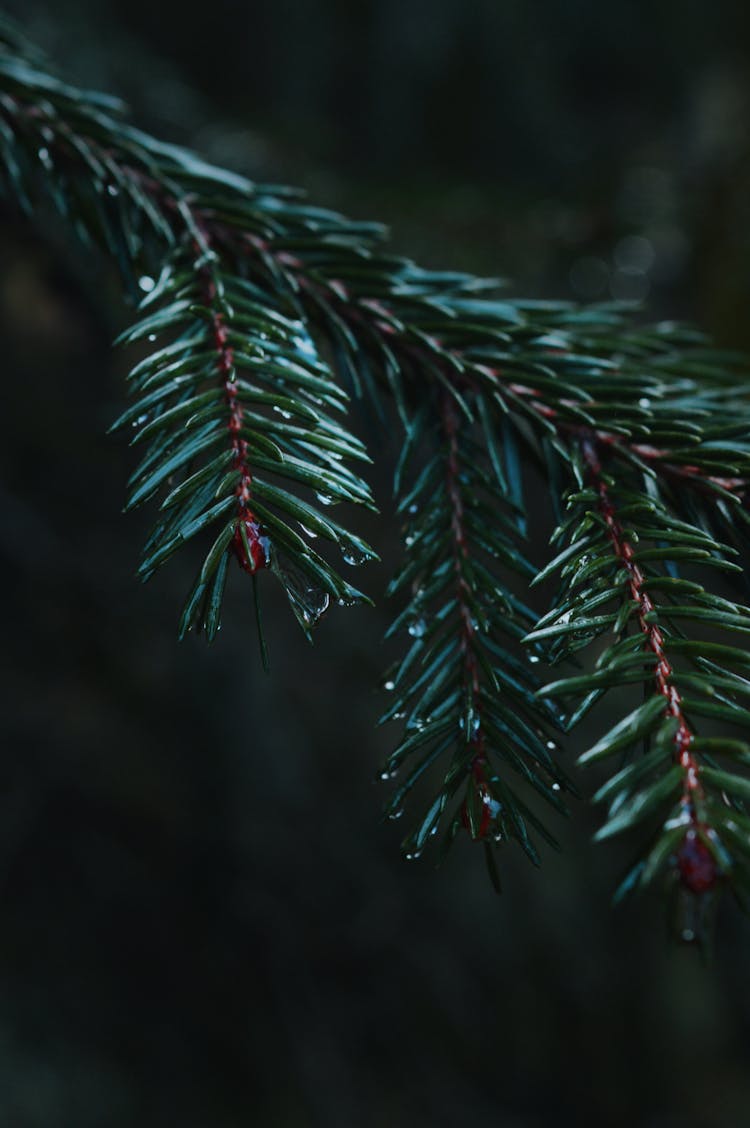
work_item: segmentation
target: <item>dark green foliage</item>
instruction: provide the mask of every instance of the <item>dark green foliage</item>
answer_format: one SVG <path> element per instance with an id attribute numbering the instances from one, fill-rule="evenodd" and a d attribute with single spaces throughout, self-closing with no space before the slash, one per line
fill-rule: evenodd
<path id="1" fill-rule="evenodd" d="M 741 357 L 714 351 L 698 332 L 678 325 L 636 326 L 628 309 L 612 303 L 591 308 L 499 297 L 499 283 L 456 273 L 429 272 L 383 250 L 383 229 L 310 206 L 293 190 L 254 184 L 134 130 L 115 101 L 59 82 L 12 30 L 0 29 L 0 170 L 6 195 L 29 213 L 52 206 L 83 241 L 111 255 L 140 310 L 122 343 L 148 349 L 131 371 L 132 405 L 118 422 L 146 450 L 132 477 L 129 505 L 158 502 L 158 517 L 139 570 L 145 579 L 189 541 L 204 545 L 179 628 L 216 634 L 231 560 L 251 576 L 256 596 L 266 570 L 275 572 L 307 634 L 333 599 L 345 605 L 367 598 L 345 578 L 346 568 L 374 557 L 373 550 L 329 512 L 335 502 L 374 507 L 362 470 L 369 457 L 345 420 L 349 393 L 360 398 L 375 421 L 404 437 L 394 493 L 404 532 L 404 555 L 389 590 L 400 606 L 391 630 L 402 651 L 386 680 L 390 703 L 383 720 L 403 720 L 403 733 L 381 774 L 399 777 L 387 811 L 395 818 L 415 788 L 426 804 L 403 838 L 406 856 L 417 856 L 435 834 L 446 848 L 461 830 L 482 843 L 496 885 L 495 846 L 511 838 L 537 864 L 539 839 L 555 844 L 546 821 L 573 787 L 559 763 L 558 739 L 611 691 L 626 688 L 602 738 L 579 759 L 610 772 L 594 798 L 608 807 L 600 838 L 634 828 L 646 845 L 623 889 L 645 886 L 666 869 L 691 895 L 709 894 L 724 880 L 741 894 L 750 873 L 749 746 L 743 739 L 750 715 L 750 662 L 742 645 L 750 611 L 724 588 L 739 577 L 746 538 L 750 413 Z M 557 523 L 550 562 L 529 559 L 528 532 L 545 516 L 527 511 L 530 474 L 545 480 Z M 563 663 L 597 643 L 595 664 L 540 687 L 539 662 Z M 560 586 L 553 608 L 541 618 L 531 606 L 539 585 L 554 575 Z"/>
<path id="2" fill-rule="evenodd" d="M 170 489 L 161 504 L 162 516 L 148 544 L 140 571 L 145 579 L 186 541 L 210 528 L 214 536 L 186 605 L 180 633 L 197 626 L 213 638 L 219 625 L 221 599 L 230 555 L 251 562 L 254 548 L 237 542 L 248 535 L 248 523 L 257 525 L 259 557 L 251 571 L 270 566 L 284 582 L 292 607 L 305 630 L 314 625 L 331 598 L 350 604 L 363 598 L 311 545 L 315 537 L 338 545 L 345 563 L 360 562 L 374 555 L 370 547 L 325 514 L 323 508 L 338 500 L 373 506 L 366 484 L 345 465 L 345 459 L 366 459 L 364 448 L 337 419 L 346 406 L 346 398 L 319 357 L 307 329 L 291 312 L 274 308 L 250 282 L 226 267 L 197 231 L 193 240 L 171 255 L 156 285 L 141 304 L 142 318 L 122 338 L 126 342 L 168 334 L 168 343 L 142 360 L 130 375 L 137 401 L 116 424 L 136 427 L 135 443 L 148 440 L 148 451 L 132 478 L 131 507 L 153 497 L 169 481 Z M 246 521 L 238 507 L 244 477 L 247 481 Z M 236 427 L 228 443 L 227 427 L 234 417 Z M 247 454 L 240 457 L 239 444 L 245 444 Z"/>
<path id="3" fill-rule="evenodd" d="M 747 731 L 749 682 L 743 673 L 749 661 L 741 640 L 750 630 L 750 608 L 709 592 L 701 583 L 675 574 L 675 561 L 694 570 L 735 569 L 736 550 L 714 540 L 709 532 L 677 515 L 680 509 L 695 507 L 689 495 L 671 511 L 662 503 L 658 487 L 648 489 L 636 473 L 621 474 L 616 482 L 589 451 L 592 486 L 569 497 L 567 516 L 552 538 L 567 545 L 555 559 L 562 583 L 554 607 L 537 625 L 526 641 L 550 640 L 553 661 L 605 637 L 592 672 L 552 682 L 542 690 L 545 700 L 577 701 L 576 718 L 615 688 L 641 686 L 641 702 L 578 758 L 581 765 L 606 762 L 613 773 L 593 797 L 607 807 L 607 817 L 597 837 L 603 839 L 645 823 L 653 830 L 647 854 L 635 867 L 631 881 L 645 888 L 694 839 L 706 847 L 704 883 L 715 875 L 730 881 L 740 896 L 746 887 L 747 819 L 742 802 L 750 793 L 746 770 L 750 762 L 750 744 L 739 738 Z M 703 736 L 705 721 L 720 721 L 723 735 Z M 693 879 L 696 893 L 702 881 Z"/>
<path id="4" fill-rule="evenodd" d="M 535 573 L 526 557 L 518 527 L 521 510 L 508 497 L 507 482 L 519 473 L 513 446 L 501 449 L 495 438 L 498 406 L 479 389 L 457 402 L 450 391 L 439 390 L 436 423 L 427 428 L 420 413 L 409 430 L 399 474 L 399 511 L 406 518 L 405 559 L 388 592 L 409 597 L 389 632 L 406 638 L 406 653 L 389 674 L 386 685 L 394 700 L 382 720 L 404 719 L 404 736 L 384 767 L 384 778 L 404 774 L 388 806 L 389 817 L 397 817 L 409 792 L 426 772 L 442 781 L 424 820 L 403 840 L 406 857 L 418 857 L 452 800 L 458 804 L 447 820 L 446 846 L 464 824 L 473 838 L 496 843 L 514 838 L 535 863 L 539 861 L 531 830 L 554 842 L 523 796 L 530 789 L 559 811 L 566 810 L 558 792 L 568 783 L 551 752 L 560 722 L 554 710 L 534 697 L 538 684 L 532 668 L 520 655 L 518 643 L 535 617 L 508 583 L 515 573 L 526 586 Z M 404 463 L 414 456 L 417 439 L 428 449 L 413 482 L 406 484 Z"/>

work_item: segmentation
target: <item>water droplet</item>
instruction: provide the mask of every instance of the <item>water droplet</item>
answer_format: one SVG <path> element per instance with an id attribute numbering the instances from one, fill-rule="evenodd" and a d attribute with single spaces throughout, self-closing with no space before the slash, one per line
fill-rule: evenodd
<path id="1" fill-rule="evenodd" d="M 346 563 L 352 566 L 359 566 L 373 558 L 372 554 L 352 544 L 344 544 L 340 547 L 343 559 Z"/>
<path id="2" fill-rule="evenodd" d="M 397 808 L 388 812 L 388 816 L 389 820 L 394 821 L 398 820 L 402 817 L 404 812 L 403 808 Z"/>
<path id="3" fill-rule="evenodd" d="M 334 504 L 334 498 L 329 495 L 321 493 L 316 493 L 316 497 L 319 503 L 324 506 L 329 506 Z"/>
<path id="4" fill-rule="evenodd" d="M 395 778 L 398 773 L 396 769 L 383 769 L 380 773 L 379 778 L 383 781 L 387 781 Z"/>
<path id="5" fill-rule="evenodd" d="M 38 150 L 38 154 L 39 159 L 48 170 L 52 168 L 52 163 L 49 151 L 46 147 L 42 147 Z"/>
<path id="6" fill-rule="evenodd" d="M 540 660 L 539 656 L 534 655 L 530 655 L 529 658 L 529 662 L 533 664 L 537 664 Z"/>
<path id="7" fill-rule="evenodd" d="M 638 402 L 641 408 L 648 409 L 651 405 L 650 399 L 646 397 L 641 397 Z"/>
<path id="8" fill-rule="evenodd" d="M 689 943 L 694 941 L 696 935 L 694 930 L 690 928 L 684 928 L 681 933 L 681 939 L 686 942 Z"/>
<path id="9" fill-rule="evenodd" d="M 138 283 L 139 288 L 144 292 L 147 293 L 153 290 L 155 286 L 155 281 L 151 276 L 144 275 L 139 278 Z"/>
<path id="10" fill-rule="evenodd" d="M 410 852 L 406 852 L 404 855 L 405 860 L 410 861 L 416 860 L 420 858 L 423 850 L 415 850 Z"/>
<path id="11" fill-rule="evenodd" d="M 385 682 L 383 687 L 385 691 L 390 692 L 395 689 L 395 683 L 392 679 Z"/>
<path id="12" fill-rule="evenodd" d="M 405 538 L 405 547 L 410 548 L 415 542 L 416 538 L 412 533 Z"/>
<path id="13" fill-rule="evenodd" d="M 303 574 L 286 564 L 282 566 L 277 563 L 277 572 L 286 589 L 287 596 L 298 620 L 305 628 L 313 628 L 328 609 L 331 601 L 328 593 L 310 583 L 309 579 Z"/>
<path id="14" fill-rule="evenodd" d="M 301 609 L 306 621 L 310 626 L 314 626 L 326 611 L 330 602 L 330 597 L 327 593 L 311 587 L 306 593 L 304 605 Z"/>
<path id="15" fill-rule="evenodd" d="M 273 411 L 281 415 L 284 419 L 288 420 L 292 418 L 292 412 L 283 409 L 278 405 L 273 405 Z"/>
<path id="16" fill-rule="evenodd" d="M 317 534 L 300 522 L 298 522 L 300 528 L 306 536 L 310 539 L 317 539 Z"/>
<path id="17" fill-rule="evenodd" d="M 562 791 L 561 790 L 561 784 L 556 781 L 552 783 L 552 790 L 556 792 Z"/>
<path id="18" fill-rule="evenodd" d="M 119 190 L 114 184 L 109 184 L 107 187 L 107 191 L 110 196 L 115 197 L 119 195 Z"/>
<path id="19" fill-rule="evenodd" d="M 150 342 L 155 342 L 157 338 L 156 334 L 154 333 L 150 333 L 152 334 L 148 334 L 147 339 Z"/>
<path id="20" fill-rule="evenodd" d="M 409 515 L 415 515 L 418 511 L 418 506 L 415 504 L 411 504 L 413 505 L 409 506 L 407 511 Z"/>
<path id="21" fill-rule="evenodd" d="M 548 750 L 553 751 L 557 749 L 557 745 L 555 741 L 550 739 L 546 742 L 546 746 Z"/>
<path id="22" fill-rule="evenodd" d="M 666 821 L 664 825 L 666 830 L 674 829 L 680 826 L 692 824 L 693 820 L 692 813 L 688 806 L 683 806 L 678 815 Z"/>
<path id="23" fill-rule="evenodd" d="M 493 833 L 492 837 L 494 842 L 498 843 L 502 842 L 504 838 L 504 833 L 500 830 L 498 830 Z"/>
<path id="24" fill-rule="evenodd" d="M 422 619 L 418 619 L 411 623 L 408 628 L 408 632 L 412 637 L 419 638 L 423 637 L 426 631 L 426 622 Z"/>

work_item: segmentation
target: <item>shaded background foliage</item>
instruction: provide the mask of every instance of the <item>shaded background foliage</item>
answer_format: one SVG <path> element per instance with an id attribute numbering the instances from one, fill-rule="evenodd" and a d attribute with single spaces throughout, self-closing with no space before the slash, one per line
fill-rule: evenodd
<path id="1" fill-rule="evenodd" d="M 592 822 L 585 810 L 560 831 L 567 851 L 535 873 L 509 854 L 504 898 L 496 900 L 467 841 L 441 873 L 400 862 L 397 828 L 380 825 L 375 769 L 390 740 L 372 727 L 381 704 L 372 689 L 389 657 L 381 638 L 390 612 L 381 597 L 397 540 L 375 523 L 360 530 L 382 548 L 385 563 L 358 576 L 381 606 L 330 612 L 310 649 L 268 585 L 272 678 L 259 669 L 248 585 L 236 574 L 228 620 L 217 645 L 175 644 L 175 624 L 191 568 L 181 560 L 143 589 L 132 578 L 150 514 L 120 515 L 132 455 L 104 432 L 123 406 L 126 357 L 111 355 L 110 340 L 127 319 L 108 263 L 87 261 L 54 224 L 36 232 L 2 206 L 0 297 L 6 409 L 0 421 L 0 548 L 6 633 L 0 805 L 0 1122 L 16 1128 L 115 1128 L 172 1123 L 191 1128 L 490 1124 L 505 1128 L 587 1124 L 739 1128 L 750 1102 L 748 923 L 729 911 L 713 967 L 701 971 L 694 953 L 666 947 L 658 904 L 610 910 L 607 899 L 628 847 L 588 848 Z M 185 4 L 78 0 L 65 5 L 5 3 L 74 80 L 124 95 L 141 124 L 256 177 L 302 184 L 321 203 L 392 223 L 397 247 L 427 264 L 506 273 L 530 296 L 647 298 L 650 315 L 695 318 L 724 344 L 748 347 L 750 14 L 740 2 L 530 5 L 517 0 L 406 0 Z M 390 482 L 384 465 L 373 482 L 388 524 Z"/>

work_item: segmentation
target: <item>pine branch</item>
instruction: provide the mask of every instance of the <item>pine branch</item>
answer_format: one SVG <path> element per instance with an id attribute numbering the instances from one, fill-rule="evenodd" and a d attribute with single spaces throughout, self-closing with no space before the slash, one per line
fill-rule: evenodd
<path id="1" fill-rule="evenodd" d="M 160 511 L 139 572 L 146 579 L 188 541 L 207 539 L 201 565 L 179 626 L 216 636 L 231 559 L 253 580 L 270 569 L 282 583 L 307 634 L 333 599 L 344 604 L 365 599 L 311 543 L 334 543 L 350 566 L 375 556 L 371 548 L 327 513 L 334 501 L 374 507 L 367 483 L 351 465 L 368 457 L 343 420 L 350 390 L 390 429 L 394 413 L 404 431 L 404 450 L 396 475 L 397 505 L 406 522 L 404 556 L 390 589 L 406 601 L 390 631 L 408 644 L 387 680 L 394 700 L 384 719 L 404 717 L 404 732 L 383 774 L 405 773 L 388 807 L 395 816 L 413 789 L 429 791 L 428 810 L 404 841 L 406 856 L 416 856 L 441 829 L 445 849 L 462 827 L 483 846 L 494 879 L 494 844 L 512 838 L 536 862 L 534 834 L 554 842 L 533 802 L 564 811 L 560 791 L 573 789 L 554 756 L 561 720 L 552 700 L 575 698 L 570 728 L 615 685 L 642 686 L 645 700 L 582 758 L 607 763 L 620 751 L 630 759 L 597 793 L 610 809 L 601 837 L 650 822 L 654 838 L 626 884 L 644 886 L 667 869 L 695 896 L 729 882 L 740 894 L 747 883 L 750 824 L 744 810 L 750 745 L 733 738 L 701 735 L 695 720 L 746 725 L 745 651 L 700 635 L 702 626 L 746 632 L 749 611 L 677 572 L 701 564 L 735 571 L 750 530 L 750 408 L 744 358 L 716 351 L 699 333 L 678 325 L 634 326 L 629 308 L 613 303 L 590 308 L 498 297 L 499 282 L 460 273 L 426 271 L 383 248 L 384 229 L 310 206 L 292 188 L 258 185 L 132 128 L 117 101 L 66 85 L 15 31 L 0 24 L 0 170 L 6 195 L 31 215 L 52 206 L 86 244 L 101 248 L 117 263 L 127 292 L 140 299 L 138 319 L 122 341 L 150 345 L 129 376 L 134 401 L 117 426 L 131 425 L 147 450 L 131 481 L 130 506 L 161 496 Z M 540 573 L 527 554 L 526 478 L 532 465 L 542 474 L 561 524 L 554 537 L 563 549 Z M 616 635 L 591 671 L 539 688 L 538 659 L 572 657 L 611 629 Z M 524 587 L 557 571 L 562 579 L 556 607 L 537 624 Z M 650 742 L 645 757 L 634 757 L 643 738 Z"/>
<path id="2" fill-rule="evenodd" d="M 256 288 L 247 278 L 243 253 L 258 218 L 246 207 L 254 186 L 230 174 L 223 175 L 179 150 L 162 146 L 106 116 L 92 99 L 11 61 L 0 64 L 32 101 L 29 105 L 18 95 L 2 96 L 2 107 L 17 129 L 17 150 L 28 156 L 35 145 L 49 175 L 39 179 L 30 163 L 6 162 L 20 200 L 30 209 L 34 193 L 55 184 L 54 201 L 65 215 L 78 204 L 76 193 L 87 193 L 82 222 L 94 218 L 86 232 L 116 255 L 128 283 L 164 254 L 147 240 L 157 236 L 172 249 L 155 290 L 141 303 L 146 316 L 121 338 L 128 342 L 170 333 L 172 340 L 135 367 L 130 379 L 140 398 L 121 420 L 138 426 L 135 442 L 150 439 L 149 453 L 133 477 L 130 506 L 151 497 L 178 470 L 184 477 L 162 504 L 166 512 L 147 544 L 141 575 L 146 578 L 188 540 L 212 524 L 221 526 L 204 560 L 181 621 L 181 634 L 195 626 L 213 639 L 220 625 L 221 603 L 230 553 L 251 574 L 270 566 L 283 583 L 294 612 L 307 633 L 334 599 L 346 605 L 366 598 L 315 552 L 309 541 L 319 536 L 338 544 L 347 563 L 360 563 L 376 555 L 368 545 L 320 512 L 320 505 L 343 500 L 374 507 L 367 485 L 341 461 L 366 458 L 364 448 L 329 412 L 345 410 L 346 399 L 320 355 L 288 292 Z M 236 194 L 240 228 L 233 232 L 221 195 L 201 207 L 199 193 L 215 193 L 217 187 Z M 298 495 L 300 485 L 324 500 L 312 502 Z M 55 101 L 37 100 L 44 89 Z M 254 475 L 251 465 L 271 476 Z"/>
<path id="3" fill-rule="evenodd" d="M 546 571 L 559 570 L 562 587 L 555 606 L 526 638 L 528 643 L 552 642 L 552 657 L 558 661 L 612 630 L 617 638 L 599 656 L 593 671 L 551 683 L 541 692 L 545 698 L 572 697 L 581 700 L 569 723 L 570 728 L 612 688 L 642 684 L 644 701 L 616 723 L 578 760 L 582 765 L 607 761 L 622 753 L 627 764 L 616 771 L 593 798 L 608 805 L 608 817 L 597 837 L 605 838 L 647 822 L 653 830 L 647 852 L 630 873 L 621 890 L 644 888 L 667 869 L 694 896 L 712 892 L 721 880 L 730 883 L 740 895 L 747 892 L 750 854 L 750 823 L 741 802 L 750 795 L 750 782 L 742 769 L 750 763 L 750 744 L 730 736 L 700 736 L 695 719 L 716 720 L 745 730 L 750 713 L 741 700 L 749 695 L 750 684 L 741 672 L 749 665 L 746 651 L 684 631 L 709 627 L 743 633 L 750 631 L 750 609 L 707 591 L 703 585 L 676 575 L 676 565 L 741 571 L 731 559 L 736 550 L 716 542 L 701 529 L 673 516 L 656 495 L 632 479 L 625 484 L 614 479 L 602 459 L 612 455 L 587 438 L 581 445 L 587 472 L 587 487 L 568 498 L 569 514 L 557 537 L 568 542 Z M 635 750 L 645 741 L 644 755 L 636 759 Z"/>
<path id="4" fill-rule="evenodd" d="M 165 267 L 155 289 L 142 304 L 143 317 L 123 338 L 132 341 L 157 332 L 170 334 L 170 342 L 138 364 L 130 376 L 139 398 L 117 423 L 137 427 L 135 442 L 149 440 L 149 450 L 132 478 L 131 507 L 152 497 L 168 480 L 172 488 L 162 503 L 163 516 L 149 542 L 140 572 L 146 579 L 184 543 L 210 526 L 219 527 L 183 612 L 181 634 L 195 626 L 213 639 L 219 626 L 222 594 L 231 555 L 251 575 L 270 566 L 283 582 L 295 614 L 307 633 L 334 599 L 346 605 L 366 598 L 339 575 L 311 545 L 318 536 L 339 546 L 345 561 L 357 564 L 376 555 L 367 544 L 322 513 L 322 507 L 341 500 L 373 506 L 367 485 L 344 464 L 346 459 L 366 459 L 364 448 L 330 412 L 345 410 L 346 399 L 320 360 L 304 325 L 276 308 L 211 248 L 206 231 L 195 225 L 192 236 Z M 300 486 L 312 494 L 310 501 L 299 494 Z"/>
<path id="5" fill-rule="evenodd" d="M 514 574 L 527 583 L 535 573 L 522 546 L 523 513 L 508 500 L 508 479 L 519 475 L 514 444 L 502 445 L 495 436 L 492 405 L 480 390 L 472 389 L 460 398 L 442 388 L 413 420 L 398 477 L 398 509 L 408 517 L 405 561 L 389 588 L 390 594 L 408 593 L 407 601 L 388 633 L 406 637 L 406 651 L 387 676 L 386 687 L 395 697 L 383 720 L 404 719 L 403 736 L 383 768 L 384 779 L 405 773 L 386 810 L 391 818 L 400 816 L 405 798 L 429 771 L 440 783 L 423 819 L 403 840 L 406 858 L 419 857 L 428 839 L 444 827 L 443 848 L 447 848 L 462 827 L 483 844 L 493 881 L 499 883 L 491 846 L 514 839 L 535 864 L 540 864 L 534 834 L 556 844 L 530 803 L 535 792 L 559 813 L 567 811 L 559 793 L 571 785 L 553 755 L 560 723 L 556 712 L 534 694 L 539 684 L 517 644 L 535 618 L 507 582 Z M 409 485 L 403 485 L 405 465 L 421 447 L 427 447 L 426 459 Z"/>

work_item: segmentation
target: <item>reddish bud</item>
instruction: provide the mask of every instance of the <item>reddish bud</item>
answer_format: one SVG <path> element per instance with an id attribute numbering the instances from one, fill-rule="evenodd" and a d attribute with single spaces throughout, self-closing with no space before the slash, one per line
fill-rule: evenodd
<path id="1" fill-rule="evenodd" d="M 233 539 L 233 546 L 235 554 L 241 567 L 250 574 L 267 567 L 269 562 L 270 542 L 268 537 L 263 533 L 261 525 L 252 517 L 245 517 L 238 520 Z M 240 529 L 243 523 L 247 540 L 247 549 Z"/>
<path id="2" fill-rule="evenodd" d="M 697 894 L 708 892 L 715 886 L 718 874 L 716 864 L 710 851 L 694 830 L 689 830 L 677 854 L 677 866 L 680 876 L 681 883 L 690 891 Z"/>

